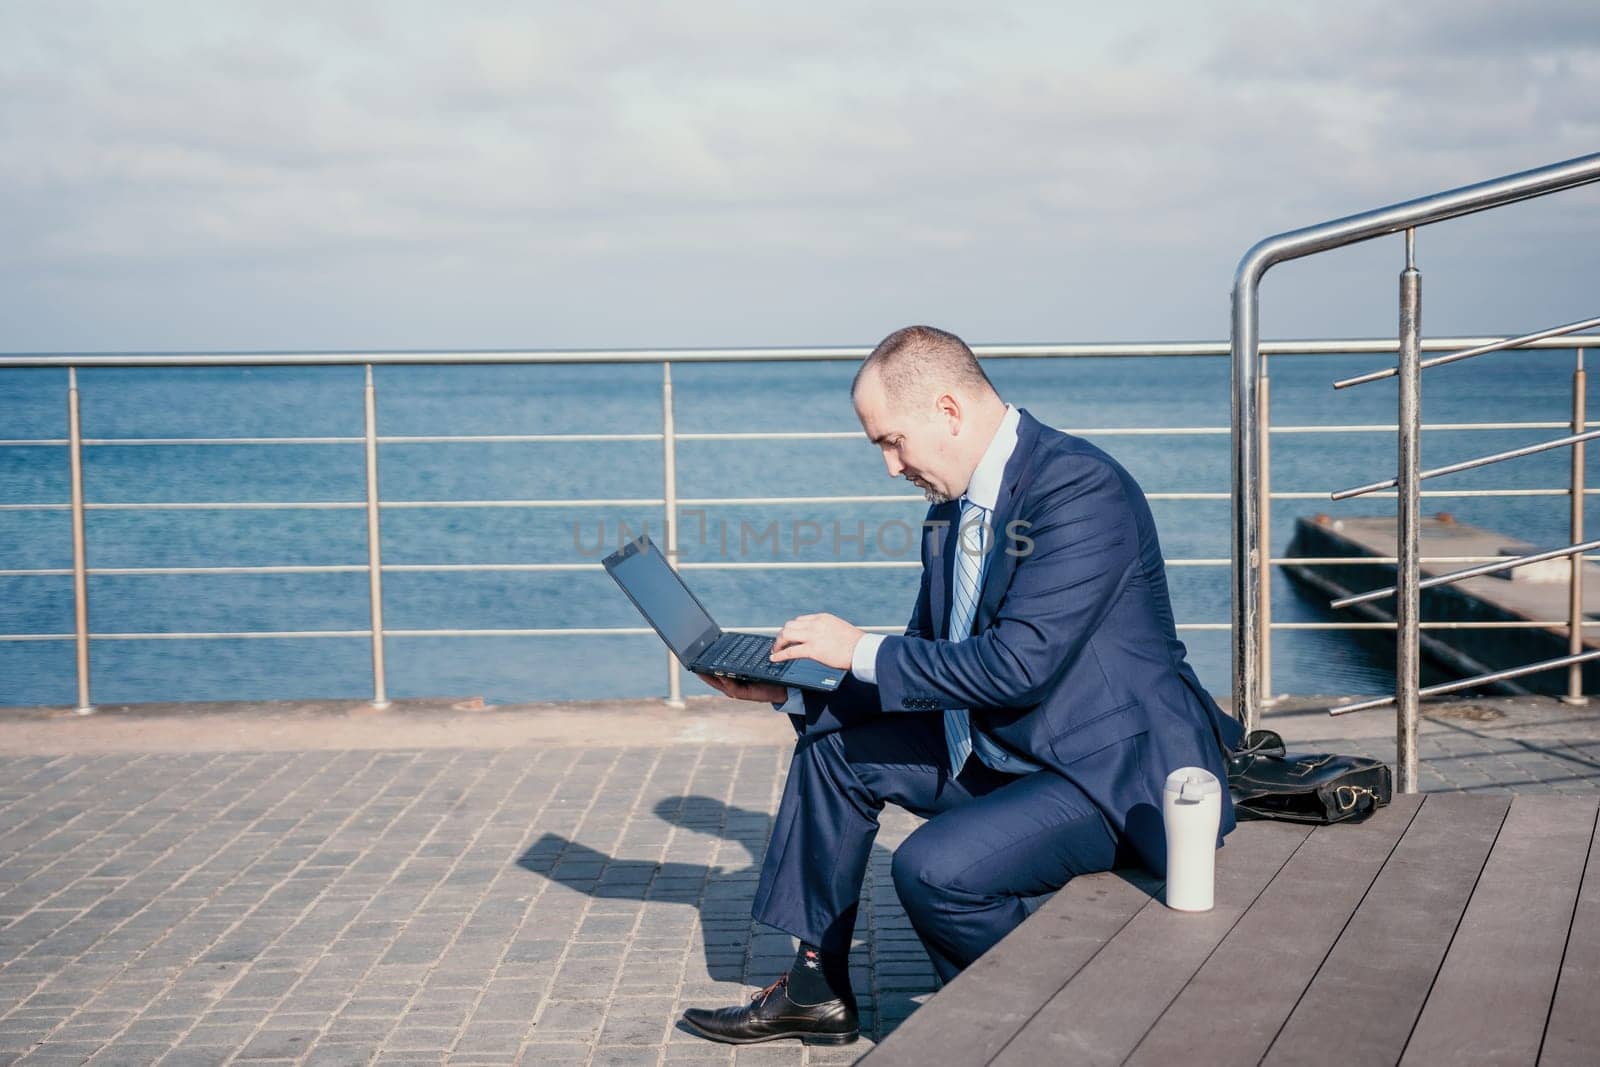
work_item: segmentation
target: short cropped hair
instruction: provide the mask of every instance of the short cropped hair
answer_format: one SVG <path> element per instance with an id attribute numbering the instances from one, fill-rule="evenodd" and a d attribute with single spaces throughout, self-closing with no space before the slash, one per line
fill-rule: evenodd
<path id="1" fill-rule="evenodd" d="M 852 383 L 852 398 L 869 370 L 876 370 L 887 400 L 895 408 L 903 408 L 908 402 L 958 386 L 979 396 L 996 392 L 974 354 L 962 339 L 952 333 L 925 325 L 913 325 L 895 331 L 882 340 L 863 361 Z"/>

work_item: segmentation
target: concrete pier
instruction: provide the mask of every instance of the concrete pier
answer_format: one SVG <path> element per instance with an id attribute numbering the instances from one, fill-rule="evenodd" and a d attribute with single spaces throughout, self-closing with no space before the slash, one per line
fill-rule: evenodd
<path id="1" fill-rule="evenodd" d="M 1424 652 L 1449 672 L 1465 677 L 1568 655 L 1568 559 L 1557 559 L 1422 590 L 1420 615 L 1424 623 L 1541 622 L 1551 625 L 1509 629 L 1423 628 L 1420 639 Z M 1331 519 L 1323 516 L 1298 519 L 1287 557 L 1393 558 L 1396 553 L 1396 526 L 1393 517 Z M 1561 546 L 1531 545 L 1521 539 L 1453 520 L 1447 513 L 1423 518 L 1420 528 L 1421 557 L 1512 557 Z M 1330 600 L 1396 584 L 1396 569 L 1392 562 L 1285 566 L 1286 573 L 1320 599 Z M 1567 670 L 1562 667 L 1502 683 L 1507 692 L 1563 694 L 1567 691 Z M 1584 616 L 1594 618 L 1600 611 L 1600 564 L 1584 563 Z M 1346 609 L 1355 620 L 1393 622 L 1392 596 Z M 1420 572 L 1424 579 L 1470 567 L 1465 562 L 1423 563 Z M 1600 664 L 1584 663 L 1584 693 L 1600 691 Z M 1585 649 L 1600 647 L 1600 627 L 1585 632 Z"/>

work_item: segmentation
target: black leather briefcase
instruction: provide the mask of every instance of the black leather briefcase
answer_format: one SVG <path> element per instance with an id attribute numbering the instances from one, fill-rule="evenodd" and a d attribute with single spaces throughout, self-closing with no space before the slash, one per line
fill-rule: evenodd
<path id="1" fill-rule="evenodd" d="M 1361 821 L 1392 799 L 1392 774 L 1387 764 L 1370 758 L 1332 754 L 1287 754 L 1281 737 L 1272 730 L 1251 731 L 1241 748 L 1228 753 L 1228 779 L 1238 819 L 1274 819 L 1320 824 Z"/>

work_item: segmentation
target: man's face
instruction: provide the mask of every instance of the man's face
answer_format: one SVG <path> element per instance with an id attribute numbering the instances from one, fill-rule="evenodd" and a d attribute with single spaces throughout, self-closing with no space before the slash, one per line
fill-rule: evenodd
<path id="1" fill-rule="evenodd" d="M 875 376 L 869 374 L 859 384 L 854 400 L 858 417 L 869 439 L 879 448 L 890 478 L 903 477 L 921 489 L 931 503 L 942 503 L 958 496 L 967 488 L 954 455 L 955 431 L 959 429 L 960 413 L 947 411 L 937 400 L 929 399 L 925 405 L 911 402 L 898 409 L 889 404 Z"/>

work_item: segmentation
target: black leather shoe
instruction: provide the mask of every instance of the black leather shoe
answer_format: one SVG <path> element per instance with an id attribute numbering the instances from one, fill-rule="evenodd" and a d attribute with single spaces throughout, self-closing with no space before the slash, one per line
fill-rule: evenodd
<path id="1" fill-rule="evenodd" d="M 796 1037 L 808 1045 L 841 1045 L 855 1042 L 859 1036 L 859 1020 L 855 1007 L 838 998 L 811 1005 L 796 1003 L 787 996 L 788 975 L 783 975 L 763 990 L 753 995 L 749 1004 L 714 1010 L 690 1008 L 683 1013 L 683 1020 L 692 1031 L 713 1040 L 736 1044 L 755 1043 Z"/>

